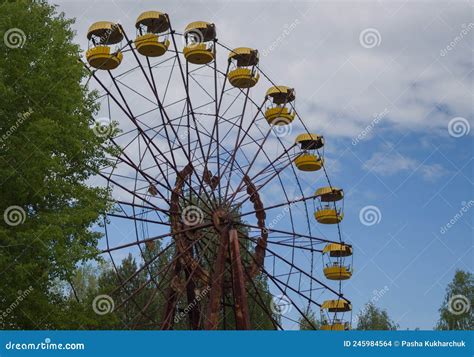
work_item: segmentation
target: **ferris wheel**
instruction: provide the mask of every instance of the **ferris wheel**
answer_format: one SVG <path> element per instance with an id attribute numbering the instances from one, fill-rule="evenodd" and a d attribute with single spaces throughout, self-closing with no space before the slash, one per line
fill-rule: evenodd
<path id="1" fill-rule="evenodd" d="M 84 65 L 90 74 L 90 83 L 100 91 L 101 113 L 96 129 L 99 135 L 105 135 L 115 150 L 111 158 L 112 165 L 102 168 L 99 175 L 106 181 L 114 200 L 114 209 L 107 213 L 103 254 L 109 257 L 117 274 L 117 284 L 110 294 L 116 301 L 115 310 L 135 311 L 128 327 L 168 329 L 256 329 L 263 328 L 290 329 L 302 321 L 315 329 L 314 320 L 309 318 L 309 311 L 321 311 L 321 330 L 346 330 L 350 328 L 352 305 L 342 292 L 342 282 L 352 277 L 352 246 L 342 240 L 340 225 L 343 218 L 343 190 L 332 185 L 324 161 L 325 140 L 322 135 L 311 133 L 296 109 L 296 89 L 273 82 L 262 69 L 258 50 L 246 47 L 230 47 L 217 39 L 217 29 L 214 24 L 202 21 L 191 22 L 182 33 L 174 29 L 168 14 L 156 11 L 146 11 L 137 18 L 132 38 L 120 24 L 105 21 L 92 24 L 87 33 L 89 44 Z M 139 264 L 136 269 L 128 272 L 118 267 L 120 260 L 130 254 Z M 333 226 L 334 239 L 318 237 L 320 224 Z M 327 182 L 319 187 L 310 186 L 318 179 Z"/>

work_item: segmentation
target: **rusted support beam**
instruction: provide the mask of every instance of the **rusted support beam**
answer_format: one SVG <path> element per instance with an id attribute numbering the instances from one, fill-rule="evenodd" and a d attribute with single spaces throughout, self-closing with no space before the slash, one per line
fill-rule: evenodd
<path id="1" fill-rule="evenodd" d="M 231 229 L 229 233 L 230 243 L 230 249 L 231 257 L 233 286 L 235 309 L 236 330 L 250 330 L 250 322 L 247 297 L 245 286 L 244 272 L 240 252 L 238 237 L 238 233 L 236 229 Z"/>
<path id="2" fill-rule="evenodd" d="M 162 323 L 161 328 L 163 330 L 169 330 L 172 328 L 175 316 L 177 302 L 179 293 L 180 293 L 178 284 L 175 283 L 179 278 L 180 273 L 182 268 L 178 258 L 175 264 L 172 277 L 170 286 L 168 289 L 166 306 L 163 315 Z"/>
<path id="3" fill-rule="evenodd" d="M 220 243 L 219 245 L 216 259 L 214 263 L 211 279 L 211 287 L 210 296 L 208 304 L 207 313 L 205 324 L 205 330 L 214 330 L 219 329 L 221 309 L 221 300 L 223 293 L 223 287 L 226 255 L 228 247 L 229 237 L 228 229 L 223 229 L 221 232 Z"/>
<path id="4" fill-rule="evenodd" d="M 199 330 L 200 310 L 199 304 L 196 304 L 196 292 L 195 294 L 196 285 L 192 278 L 192 273 L 194 273 L 187 268 L 185 269 L 186 281 L 188 282 L 186 285 L 186 290 L 188 306 L 193 306 L 189 310 L 188 315 L 188 319 L 190 327 L 194 330 Z"/>

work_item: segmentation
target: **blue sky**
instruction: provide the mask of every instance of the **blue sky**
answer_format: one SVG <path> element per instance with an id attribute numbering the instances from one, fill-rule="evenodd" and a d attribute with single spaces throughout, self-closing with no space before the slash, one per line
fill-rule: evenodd
<path id="1" fill-rule="evenodd" d="M 445 136 L 410 133 L 397 144 L 397 149 L 403 157 L 408 157 L 419 162 L 415 169 L 408 168 L 389 173 L 366 170 L 356 157 L 368 160 L 386 144 L 377 139 L 364 143 L 352 153 L 344 157 L 341 164 L 351 172 L 351 182 L 360 182 L 347 197 L 347 214 L 344 228 L 355 246 L 355 264 L 357 271 L 353 283 L 355 301 L 367 300 L 366 291 L 380 290 L 386 284 L 390 289 L 378 303 L 388 309 L 393 317 L 403 327 L 428 329 L 433 326 L 439 305 L 443 298 L 446 285 L 452 278 L 456 269 L 472 271 L 472 242 L 473 216 L 469 209 L 445 234 L 441 233 L 443 227 L 460 212 L 462 207 L 472 199 L 472 138 L 455 139 Z M 358 213 L 367 204 L 377 206 L 381 213 L 380 223 L 366 227 L 360 222 Z M 438 165 L 443 168 L 443 173 L 434 178 L 422 173 L 424 165 Z M 396 160 L 391 153 L 380 157 L 380 161 L 396 165 Z M 432 145 L 422 148 L 418 143 L 425 139 Z M 464 146 L 467 150 L 458 150 Z"/>
<path id="2" fill-rule="evenodd" d="M 178 29 L 199 18 L 217 23 L 219 39 L 236 46 L 244 44 L 261 49 L 261 66 L 270 77 L 297 88 L 297 109 L 311 129 L 325 136 L 327 167 L 334 184 L 345 189 L 345 218 L 341 226 L 344 238 L 354 246 L 354 276 L 344 287 L 345 295 L 352 300 L 355 313 L 383 289 L 385 294 L 376 300 L 402 328 L 430 329 L 435 325 L 446 286 L 456 269 L 473 270 L 473 211 L 469 202 L 473 199 L 473 46 L 474 28 L 471 3 L 463 1 L 439 2 L 350 2 L 254 1 L 204 1 L 154 3 L 169 14 Z M 103 19 L 119 21 L 131 28 L 137 15 L 151 6 L 147 1 L 56 1 L 68 17 L 76 17 L 77 42 L 86 49 L 85 32 L 90 23 Z M 360 218 L 361 211 L 368 206 L 376 206 L 378 222 L 372 225 L 364 225 Z M 301 179 L 311 191 L 323 182 L 303 175 Z M 335 232 L 323 227 L 320 233 L 334 237 Z M 455 223 L 445 228 L 453 218 Z"/>

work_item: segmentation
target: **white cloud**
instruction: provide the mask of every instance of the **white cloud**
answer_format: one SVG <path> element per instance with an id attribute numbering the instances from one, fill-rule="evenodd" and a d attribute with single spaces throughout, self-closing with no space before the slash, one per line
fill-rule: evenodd
<path id="1" fill-rule="evenodd" d="M 443 176 L 448 172 L 446 170 L 442 165 L 438 164 L 434 164 L 430 165 L 421 165 L 420 170 L 422 177 L 429 181 L 433 181 Z"/>
<path id="2" fill-rule="evenodd" d="M 402 155 L 397 151 L 387 147 L 386 150 L 374 153 L 369 160 L 366 161 L 363 165 L 363 169 L 385 176 L 390 176 L 405 172 L 411 173 L 418 172 L 422 178 L 428 181 L 432 181 L 441 177 L 447 173 L 447 170 L 441 165 L 436 163 L 434 164 L 427 164 L 410 157 Z"/>
<path id="3" fill-rule="evenodd" d="M 472 89 L 471 81 L 473 30 L 443 57 L 440 53 L 471 20 L 469 3 L 455 2 L 410 2 L 404 3 L 388 1 L 366 2 L 285 2 L 281 1 L 231 2 L 195 2 L 175 1 L 156 5 L 169 13 L 175 30 L 181 31 L 187 23 L 199 19 L 216 22 L 219 40 L 232 47 L 246 45 L 260 49 L 262 53 L 279 39 L 278 45 L 261 58 L 262 69 L 276 82 L 296 87 L 298 109 L 310 129 L 328 136 L 354 137 L 371 122 L 373 115 L 388 108 L 390 112 L 383 122 L 401 130 L 411 129 L 423 132 L 444 130 L 450 118 L 460 116 L 472 121 Z M 130 1 L 90 2 L 91 7 L 84 6 L 84 1 L 58 1 L 59 9 L 65 11 L 67 15 L 76 17 L 77 40 L 83 48 L 87 47 L 85 37 L 88 25 L 97 20 L 120 20 L 132 39 L 134 19 L 143 11 L 149 10 L 149 4 Z M 366 28 L 375 28 L 381 35 L 381 44 L 373 48 L 364 48 L 359 41 L 359 34 Z M 252 96 L 258 103 L 269 84 L 262 78 L 256 88 L 252 89 Z M 218 62 L 224 67 L 226 53 L 221 52 Z M 132 59 L 126 57 L 122 66 L 124 70 Z M 170 91 L 183 84 L 176 81 L 172 85 Z"/>

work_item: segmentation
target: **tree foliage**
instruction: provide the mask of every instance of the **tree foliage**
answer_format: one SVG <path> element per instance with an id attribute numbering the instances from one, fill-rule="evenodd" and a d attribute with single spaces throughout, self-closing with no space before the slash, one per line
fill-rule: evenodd
<path id="1" fill-rule="evenodd" d="M 383 310 L 377 307 L 372 303 L 367 303 L 358 315 L 358 319 L 357 330 L 395 330 L 399 327 L 394 321 L 390 319 L 386 310 Z"/>
<path id="2" fill-rule="evenodd" d="M 474 277 L 472 273 L 459 270 L 457 270 L 451 283 L 447 286 L 445 298 L 439 310 L 440 314 L 440 318 L 435 328 L 439 330 L 474 330 L 474 314 L 473 310 L 474 302 Z"/>
<path id="3" fill-rule="evenodd" d="M 44 1 L 3 2 L 0 14 L 0 35 L 5 40 L 0 43 L 0 151 L 0 175 L 1 179 L 0 212 L 5 217 L 8 212 L 16 214 L 15 225 L 5 218 L 0 221 L 0 289 L 1 293 L 0 304 L 1 315 L 0 328 L 53 328 L 64 319 L 61 310 L 63 306 L 60 293 L 53 288 L 57 280 L 69 281 L 79 261 L 96 257 L 96 246 L 100 235 L 92 229 L 103 211 L 107 209 L 108 193 L 105 189 L 89 186 L 86 182 L 106 161 L 107 152 L 103 148 L 104 138 L 95 135 L 91 127 L 97 107 L 95 103 L 96 95 L 81 84 L 86 74 L 78 60 L 80 53 L 79 45 L 73 44 L 72 20 L 67 19 Z M 18 299 L 19 291 L 29 291 L 21 308 L 12 307 L 12 303 Z"/>
<path id="4" fill-rule="evenodd" d="M 298 321 L 300 330 L 316 330 L 320 329 L 321 325 L 321 322 L 317 319 L 316 314 L 312 310 L 308 308 L 305 312 L 304 314 L 305 315 L 300 317 Z"/>
<path id="5" fill-rule="evenodd" d="M 78 268 L 69 284 L 59 284 L 65 298 L 64 310 L 68 317 L 59 323 L 59 328 L 64 329 L 156 329 L 159 324 L 165 305 L 165 295 L 161 289 L 156 289 L 156 284 L 164 278 L 163 269 L 168 263 L 171 257 L 166 251 L 147 266 L 137 264 L 136 259 L 130 254 L 116 267 L 117 271 L 109 264 L 101 263 L 87 263 Z M 148 257 L 155 257 L 157 253 L 162 251 L 159 243 L 142 246 L 144 258 L 149 262 Z M 107 307 L 100 303 L 107 299 L 111 302 Z M 145 311 L 143 306 L 148 306 Z"/>

